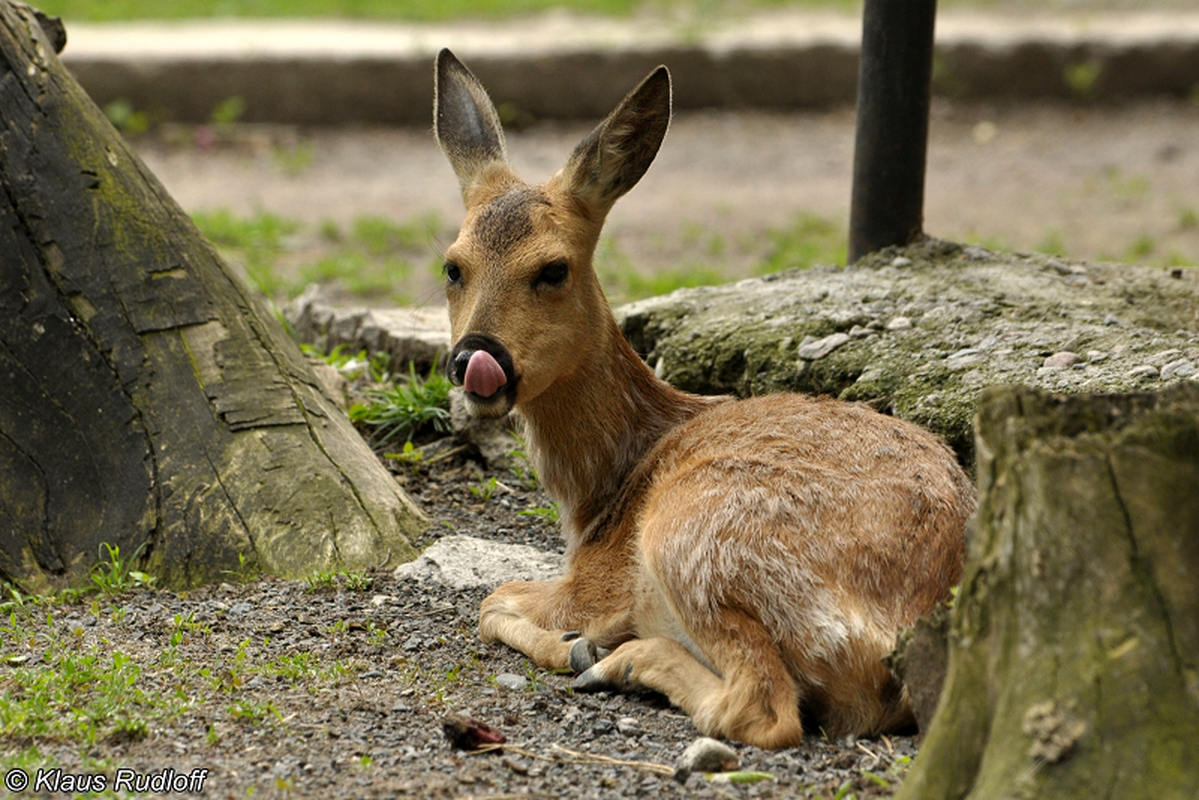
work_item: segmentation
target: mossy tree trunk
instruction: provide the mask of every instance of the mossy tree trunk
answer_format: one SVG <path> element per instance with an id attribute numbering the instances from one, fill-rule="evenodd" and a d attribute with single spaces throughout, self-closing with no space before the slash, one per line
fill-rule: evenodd
<path id="1" fill-rule="evenodd" d="M 177 586 L 220 578 L 227 572 L 303 575 L 318 569 L 360 569 L 408 560 L 423 516 L 374 457 L 339 409 L 325 396 L 297 348 L 228 268 L 63 67 L 34 12 L 23 4 L 0 0 L 0 576 L 32 591 L 78 581 L 101 556 L 100 543 L 119 546 L 123 556 L 140 550 L 142 568 Z"/>
<path id="2" fill-rule="evenodd" d="M 1184 384 L 1155 395 L 1058 396 L 1019 387 L 985 391 L 976 420 L 980 506 L 952 626 L 948 675 L 936 717 L 898 798 L 916 800 L 1015 798 L 1199 798 L 1199 559 L 1199 385 Z"/>

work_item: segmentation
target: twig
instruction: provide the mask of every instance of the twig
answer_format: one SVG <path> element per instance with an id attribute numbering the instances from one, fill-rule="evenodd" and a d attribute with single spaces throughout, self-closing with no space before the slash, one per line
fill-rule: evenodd
<path id="1" fill-rule="evenodd" d="M 654 762 L 623 760 L 601 755 L 581 753 L 552 743 L 551 749 L 566 756 L 575 763 L 627 766 L 663 775 L 673 775 L 675 771 L 672 767 Z M 485 745 L 470 751 L 470 756 L 500 750 L 543 761 L 558 761 L 559 759 L 537 753 L 517 745 L 505 743 Z"/>
<path id="2" fill-rule="evenodd" d="M 566 754 L 576 761 L 582 763 L 605 764 L 624 766 L 628 766 L 664 775 L 671 775 L 676 771 L 671 767 L 653 762 L 621 760 L 601 755 L 579 753 L 556 744 L 552 744 L 551 749 Z"/>

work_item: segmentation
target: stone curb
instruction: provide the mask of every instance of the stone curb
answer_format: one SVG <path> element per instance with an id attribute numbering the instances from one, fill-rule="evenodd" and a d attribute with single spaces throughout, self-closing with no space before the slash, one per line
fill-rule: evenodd
<path id="1" fill-rule="evenodd" d="M 119 99 L 177 122 L 206 122 L 218 104 L 234 95 L 246 101 L 244 121 L 307 124 L 375 123 L 427 125 L 431 123 L 432 59 L 437 50 L 448 45 L 481 77 L 505 116 L 513 118 L 595 119 L 603 116 L 631 86 L 661 62 L 673 69 L 676 109 L 719 108 L 800 109 L 853 103 L 856 90 L 860 20 L 846 15 L 781 11 L 710 23 L 583 18 L 560 14 L 497 24 L 428 25 L 337 21 L 203 21 L 106 25 L 66 23 L 69 41 L 62 58 L 99 105 Z M 1186 11 L 1022 16 L 953 11 L 939 15 L 934 91 L 958 99 L 994 98 L 1117 101 L 1146 96 L 1199 96 L 1199 12 Z"/>

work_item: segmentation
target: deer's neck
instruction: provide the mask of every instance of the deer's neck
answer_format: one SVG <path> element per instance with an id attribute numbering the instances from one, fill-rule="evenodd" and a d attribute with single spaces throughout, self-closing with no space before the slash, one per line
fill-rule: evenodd
<path id="1" fill-rule="evenodd" d="M 603 357 L 591 357 L 567 378 L 560 380 L 520 410 L 527 423 L 530 448 L 545 489 L 559 502 L 563 530 L 570 552 L 582 542 L 605 533 L 602 520 L 619 497 L 634 469 L 667 431 L 689 419 L 711 400 L 681 392 L 656 377 L 625 340 L 612 319 Z"/>

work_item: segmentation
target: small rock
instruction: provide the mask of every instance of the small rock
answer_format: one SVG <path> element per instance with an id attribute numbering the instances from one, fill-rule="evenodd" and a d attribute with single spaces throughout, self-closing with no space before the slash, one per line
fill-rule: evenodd
<path id="1" fill-rule="evenodd" d="M 1067 351 L 1061 351 L 1047 357 L 1043 363 L 1043 367 L 1053 369 L 1063 369 L 1072 367 L 1082 359 L 1078 354 Z"/>
<path id="2" fill-rule="evenodd" d="M 901 268 L 909 266 L 913 263 L 911 259 L 903 256 L 898 256 L 890 262 L 890 266 L 897 268 Z"/>
<path id="3" fill-rule="evenodd" d="M 724 772 L 739 769 L 739 757 L 728 745 L 708 737 L 700 737 L 685 749 L 676 766 L 674 778 L 682 783 L 691 772 Z"/>
<path id="4" fill-rule="evenodd" d="M 985 361 L 987 357 L 981 350 L 974 348 L 968 348 L 956 352 L 947 357 L 946 366 L 950 369 L 959 369 Z"/>
<path id="5" fill-rule="evenodd" d="M 869 328 L 858 325 L 854 325 L 849 332 L 850 339 L 858 339 L 865 338 L 876 335 L 875 331 Z"/>
<path id="6" fill-rule="evenodd" d="M 618 731 L 622 734 L 628 736 L 633 736 L 642 733 L 642 729 L 636 719 L 632 717 L 623 717 L 617 720 L 616 726 Z"/>
<path id="7" fill-rule="evenodd" d="M 1186 378 L 1196 374 L 1196 366 L 1190 361 L 1185 359 L 1181 359 L 1169 363 L 1163 366 L 1160 373 L 1162 379 L 1177 378 Z"/>
<path id="8" fill-rule="evenodd" d="M 799 359 L 810 361 L 818 360 L 825 357 L 838 348 L 850 341 L 851 337 L 847 333 L 839 332 L 814 341 L 806 342 L 800 346 L 798 353 Z"/>
<path id="9" fill-rule="evenodd" d="M 520 690 L 526 688 L 529 682 L 526 677 L 517 675 L 510 673 L 502 673 L 496 676 L 495 683 L 504 688 L 515 690 Z"/>
<path id="10" fill-rule="evenodd" d="M 905 316 L 899 316 L 892 318 L 887 324 L 885 329 L 893 331 L 907 330 L 912 328 L 912 323 L 911 319 Z"/>
<path id="11" fill-rule="evenodd" d="M 1108 358 L 1108 354 L 1102 351 L 1092 349 L 1086 352 L 1086 357 L 1087 361 L 1093 363 L 1105 360 Z"/>
<path id="12" fill-rule="evenodd" d="M 1160 367 L 1171 362 L 1178 360 L 1178 357 L 1182 355 L 1181 349 L 1168 349 L 1157 353 L 1147 359 L 1147 363 L 1156 366 Z"/>
<path id="13" fill-rule="evenodd" d="M 964 248 L 962 252 L 968 259 L 980 261 L 986 260 L 991 256 L 991 252 L 985 248 L 977 245 L 972 245 Z"/>
<path id="14" fill-rule="evenodd" d="M 1135 378 L 1158 377 L 1159 373 L 1158 369 L 1151 365 L 1144 365 L 1133 368 L 1125 375 L 1130 378 Z"/>
<path id="15" fill-rule="evenodd" d="M 1105 316 L 1103 321 L 1105 325 L 1112 326 L 1120 325 L 1121 323 L 1118 317 L 1113 314 L 1109 314 Z"/>

